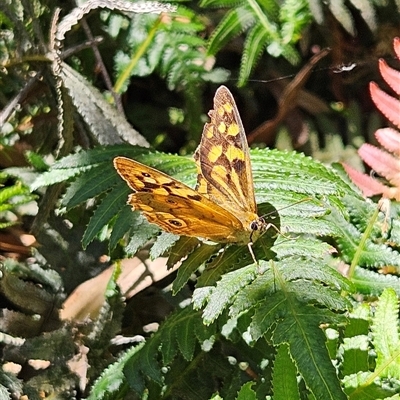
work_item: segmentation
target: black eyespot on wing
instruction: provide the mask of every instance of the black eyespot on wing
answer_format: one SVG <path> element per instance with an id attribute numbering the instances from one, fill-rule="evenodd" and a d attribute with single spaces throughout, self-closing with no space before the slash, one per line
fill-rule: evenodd
<path id="1" fill-rule="evenodd" d="M 142 176 L 145 177 L 147 177 L 148 178 L 152 176 L 148 173 L 144 172 L 142 172 Z"/>
<path id="2" fill-rule="evenodd" d="M 199 201 L 200 201 L 202 197 L 199 195 L 188 195 L 187 197 L 192 200 Z"/>
<path id="3" fill-rule="evenodd" d="M 177 202 L 169 198 L 167 198 L 165 199 L 166 203 L 167 203 L 175 205 L 177 204 Z"/>
<path id="4" fill-rule="evenodd" d="M 178 220 L 171 220 L 173 219 L 167 221 L 172 225 L 176 227 L 181 227 L 184 225 Z"/>

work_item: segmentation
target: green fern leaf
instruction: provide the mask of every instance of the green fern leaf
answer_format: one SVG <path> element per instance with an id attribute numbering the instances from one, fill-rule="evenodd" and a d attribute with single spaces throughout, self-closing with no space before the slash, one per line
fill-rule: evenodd
<path id="1" fill-rule="evenodd" d="M 267 40 L 269 37 L 269 32 L 266 31 L 263 25 L 259 24 L 255 24 L 251 29 L 246 38 L 243 51 L 241 66 L 239 75 L 238 86 L 240 87 L 244 85 L 247 81 L 252 71 L 255 67 L 257 62 L 261 56 L 263 51 L 265 48 Z"/>
<path id="2" fill-rule="evenodd" d="M 140 214 L 137 212 L 133 212 L 131 206 L 126 205 L 120 209 L 116 217 L 114 222 L 112 231 L 110 235 L 109 249 L 110 251 L 114 250 L 118 243 L 137 223 L 138 218 L 140 218 Z"/>
<path id="3" fill-rule="evenodd" d="M 374 382 L 371 378 L 371 373 L 362 371 L 355 374 L 345 376 L 342 380 L 343 385 L 346 391 L 350 395 L 347 397 L 351 400 L 364 400 L 368 398 L 375 399 L 389 399 L 397 392 L 387 387 L 382 387 L 378 382 Z"/>
<path id="4" fill-rule="evenodd" d="M 57 161 L 51 166 L 50 170 L 42 174 L 32 183 L 31 188 L 32 191 L 44 186 L 48 186 L 57 183 L 64 182 L 71 178 L 83 173 L 97 165 L 98 164 L 108 165 L 112 169 L 112 159 L 117 156 L 124 156 L 137 159 L 142 154 L 148 152 L 146 148 L 125 145 L 120 145 L 105 147 L 98 147 L 92 150 L 85 151 L 67 156 Z"/>
<path id="5" fill-rule="evenodd" d="M 255 17 L 253 13 L 245 6 L 241 6 L 228 12 L 221 21 L 218 26 L 213 33 L 210 39 L 208 46 L 208 55 L 214 55 L 234 37 L 238 35 L 244 31 L 250 26 L 254 23 Z"/>
<path id="6" fill-rule="evenodd" d="M 194 250 L 199 245 L 200 241 L 196 238 L 190 237 L 186 237 L 182 236 L 170 250 L 169 257 L 167 261 L 167 268 L 169 269 L 171 268 Z"/>
<path id="7" fill-rule="evenodd" d="M 282 292 L 277 290 L 277 273 L 281 276 L 283 286 L 290 283 L 290 287 L 293 292 L 299 299 L 316 301 L 326 305 L 331 304 L 334 309 L 342 309 L 346 307 L 346 301 L 327 287 L 351 291 L 351 286 L 348 280 L 339 274 L 333 269 L 325 264 L 324 260 L 313 259 L 312 257 L 302 258 L 293 257 L 273 262 L 273 269 L 269 268 L 261 275 L 257 275 L 255 280 L 240 291 L 235 298 L 230 308 L 229 316 L 234 317 L 239 316 L 242 312 L 250 310 L 265 302 L 266 296 L 273 296 L 274 298 L 280 295 Z M 267 326 L 271 326 L 275 323 L 274 319 L 268 321 Z M 270 266 L 266 262 L 259 265 Z M 317 282 L 316 286 L 311 284 L 313 281 Z M 321 281 L 324 285 L 318 284 Z M 308 285 L 310 285 L 310 290 L 308 290 Z M 263 334 L 261 330 L 259 334 Z M 287 291 L 290 289 L 283 289 Z"/>
<path id="8" fill-rule="evenodd" d="M 380 371 L 379 376 L 393 378 L 400 380 L 400 344 L 398 326 L 398 315 L 399 311 L 398 298 L 396 292 L 392 289 L 385 289 L 379 299 L 373 319 L 372 330 L 373 338 L 372 342 L 377 355 L 376 362 L 376 370 Z"/>
<path id="9" fill-rule="evenodd" d="M 112 167 L 111 163 L 106 163 L 109 165 L 103 166 L 104 165 L 95 166 L 78 177 L 68 188 L 62 200 L 62 205 L 70 209 L 109 190 L 112 187 L 119 182 L 119 179 Z"/>
<path id="10" fill-rule="evenodd" d="M 278 258 L 282 259 L 282 258 L 290 256 L 307 256 L 311 254 L 314 256 L 312 257 L 323 259 L 328 255 L 334 252 L 334 248 L 328 244 L 320 241 L 312 237 L 297 237 L 295 240 L 295 246 L 293 242 L 295 239 L 288 239 L 284 237 L 279 237 L 274 245 L 273 249 L 277 254 Z"/>
<path id="11" fill-rule="evenodd" d="M 124 369 L 124 373 L 130 386 L 140 395 L 145 389 L 145 376 L 160 384 L 162 383 L 161 367 L 156 359 L 160 351 L 161 353 L 164 365 L 169 365 L 174 358 L 178 350 L 183 352 L 187 359 L 192 359 L 195 344 L 194 339 L 197 337 L 204 337 L 204 327 L 199 313 L 195 313 L 191 307 L 187 307 L 171 315 L 154 335 L 145 345 L 140 352 L 134 354 L 126 364 Z M 210 338 L 215 334 L 215 326 L 209 326 L 207 330 Z"/>
<path id="12" fill-rule="evenodd" d="M 150 239 L 159 233 L 159 229 L 156 225 L 148 223 L 142 215 L 139 215 L 136 221 L 136 224 L 131 228 L 129 241 L 125 247 L 125 252 L 128 257 L 133 257 L 141 247 L 145 245 L 148 241 Z"/>
<path id="13" fill-rule="evenodd" d="M 321 282 L 328 286 L 339 290 L 352 291 L 352 285 L 350 281 L 335 270 L 326 264 L 326 260 L 312 257 L 309 254 L 308 257 L 301 258 L 296 256 L 292 257 L 288 257 L 274 263 L 274 267 L 277 268 L 282 277 L 286 281 L 293 281 L 295 282 L 299 279 Z M 301 294 L 303 295 L 308 296 L 308 294 Z"/>
<path id="14" fill-rule="evenodd" d="M 180 267 L 179 267 L 177 276 L 173 283 L 173 292 L 176 294 L 183 287 L 193 274 L 213 255 L 220 246 L 218 245 L 213 245 L 203 244 L 195 250 L 189 255 L 187 259 L 183 261 Z"/>
<path id="15" fill-rule="evenodd" d="M 98 207 L 93 214 L 86 229 L 82 239 L 82 245 L 85 249 L 91 241 L 97 236 L 103 227 L 109 223 L 109 222 L 118 212 L 126 203 L 126 195 L 123 191 L 112 189 L 107 195 L 103 201 Z"/>
<path id="16" fill-rule="evenodd" d="M 165 232 L 162 232 L 157 238 L 150 251 L 150 258 L 153 260 L 159 257 L 164 255 L 166 251 L 172 247 L 179 239 L 179 237 L 180 236 Z"/>
<path id="17" fill-rule="evenodd" d="M 255 391 L 251 388 L 254 384 L 255 383 L 250 381 L 243 385 L 237 395 L 236 400 L 257 400 L 257 396 Z"/>
<path id="18" fill-rule="evenodd" d="M 245 2 L 242 0 L 201 0 L 200 5 L 202 7 L 212 7 L 210 8 L 219 7 L 232 7 L 237 6 Z"/>
<path id="19" fill-rule="evenodd" d="M 384 289 L 389 288 L 393 288 L 396 292 L 399 297 L 400 295 L 400 278 L 396 276 L 392 275 L 386 275 L 364 269 L 364 268 L 357 267 L 354 274 L 352 278 L 352 282 L 358 292 L 365 294 L 372 295 L 378 295 L 383 292 Z"/>
<path id="20" fill-rule="evenodd" d="M 109 399 L 111 395 L 115 398 L 125 382 L 125 377 L 123 373 L 123 370 L 127 361 L 129 360 L 143 347 L 144 343 L 143 343 L 133 346 L 114 363 L 107 367 L 102 373 L 100 377 L 96 380 L 91 388 L 90 393 L 86 400 L 98 400 Z"/>
<path id="21" fill-rule="evenodd" d="M 244 287 L 253 280 L 257 272 L 254 265 L 250 265 L 250 266 L 242 268 L 238 270 L 230 272 L 222 276 L 221 280 L 217 284 L 207 295 L 207 304 L 203 311 L 203 319 L 205 324 L 210 324 L 217 318 L 232 301 L 238 291 Z M 199 298 L 196 295 L 196 289 L 194 293 L 194 298 Z"/>
<path id="22" fill-rule="evenodd" d="M 362 235 L 355 226 L 351 224 L 344 219 L 339 217 L 333 210 L 331 215 L 324 218 L 334 221 L 339 231 L 339 233 L 336 238 L 338 245 L 342 252 L 343 258 L 346 262 L 351 262 L 361 241 Z M 373 267 L 388 265 L 393 265 L 400 266 L 400 254 L 396 251 L 383 244 L 376 244 L 367 239 L 363 248 L 360 254 L 359 265 Z"/>
<path id="23" fill-rule="evenodd" d="M 249 250 L 248 246 L 231 245 L 231 246 L 218 255 L 207 264 L 205 269 L 198 279 L 196 287 L 211 286 L 215 284 L 225 273 L 235 270 L 253 263 L 254 261 Z M 271 248 L 276 236 L 274 231 L 271 232 L 266 232 L 252 247 L 256 260 L 269 259 L 274 258 L 275 254 Z M 273 236 L 267 236 L 271 233 Z"/>
<path id="24" fill-rule="evenodd" d="M 196 342 L 196 337 L 193 333 L 195 329 L 195 320 L 192 318 L 186 318 L 181 321 L 179 325 L 179 335 L 177 339 L 179 349 L 184 358 L 188 361 L 192 360 L 195 348 Z"/>
<path id="25" fill-rule="evenodd" d="M 146 388 L 146 377 L 150 378 L 161 385 L 163 378 L 156 359 L 158 352 L 157 346 L 159 345 L 159 340 L 150 340 L 137 352 L 134 353 L 127 361 L 123 369 L 125 377 L 131 388 L 139 394 L 142 394 Z"/>
<path id="26" fill-rule="evenodd" d="M 325 344 L 326 338 L 319 326 L 322 316 L 312 307 L 305 307 L 296 318 L 289 318 L 278 325 L 273 335 L 273 341 L 275 345 L 284 343 L 288 343 L 290 353 L 307 386 L 317 399 L 333 399 L 331 400 L 347 399 L 341 388 L 337 375 L 329 357 Z M 324 315 L 329 320 L 329 314 Z"/>
<path id="27" fill-rule="evenodd" d="M 343 343 L 341 347 L 341 352 L 343 360 L 341 367 L 341 373 L 344 375 L 350 375 L 356 373 L 360 371 L 369 371 L 369 340 L 367 335 L 358 335 L 348 338 L 344 338 Z"/>
<path id="28" fill-rule="evenodd" d="M 287 344 L 281 344 L 278 349 L 275 357 L 273 369 L 273 377 L 272 381 L 274 396 L 276 400 L 282 399 L 300 400 L 300 399 L 297 381 L 297 370 L 295 365 L 289 354 Z"/>
<path id="29" fill-rule="evenodd" d="M 72 178 L 85 171 L 85 168 L 79 167 L 81 168 L 69 168 L 64 170 L 60 169 L 52 169 L 49 171 L 42 174 L 34 181 L 30 187 L 31 191 L 34 191 L 41 187 L 53 185 L 56 183 L 64 182 L 71 178 Z"/>

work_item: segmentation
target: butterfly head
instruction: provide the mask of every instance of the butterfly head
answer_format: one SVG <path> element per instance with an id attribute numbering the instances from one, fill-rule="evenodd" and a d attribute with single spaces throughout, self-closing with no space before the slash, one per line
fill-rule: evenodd
<path id="1" fill-rule="evenodd" d="M 257 219 L 251 222 L 250 227 L 251 231 L 261 231 L 265 230 L 266 226 L 266 223 L 263 217 L 258 217 Z"/>

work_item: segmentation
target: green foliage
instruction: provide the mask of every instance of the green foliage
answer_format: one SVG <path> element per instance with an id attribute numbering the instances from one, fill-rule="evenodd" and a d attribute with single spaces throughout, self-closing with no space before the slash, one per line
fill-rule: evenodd
<path id="1" fill-rule="evenodd" d="M 113 26 L 112 31 L 118 30 L 119 35 L 126 25 L 127 26 L 125 39 L 126 43 L 124 50 L 116 53 L 115 60 L 117 79 L 116 87 L 126 92 L 127 78 L 134 76 L 146 76 L 156 71 L 165 79 L 170 90 L 174 90 L 178 86 L 191 92 L 195 90 L 194 86 L 201 80 L 205 81 L 218 76 L 220 70 L 215 70 L 210 74 L 206 66 L 207 59 L 202 50 L 205 46 L 205 41 L 196 35 L 206 28 L 199 17 L 191 10 L 180 5 L 175 13 L 163 21 L 163 17 L 151 15 L 136 15 L 130 19 L 114 17 L 109 21 Z M 147 56 L 139 58 L 137 54 L 145 54 Z M 116 27 L 117 19 L 119 23 Z"/>
<path id="2" fill-rule="evenodd" d="M 202 0 L 201 7 L 217 7 L 230 8 L 225 14 L 211 36 L 208 47 L 208 54 L 215 55 L 234 38 L 246 32 L 241 59 L 240 71 L 238 81 L 238 86 L 245 85 L 264 51 L 274 58 L 283 57 L 292 64 L 299 64 L 300 56 L 295 46 L 303 37 L 305 29 L 315 20 L 319 24 L 324 24 L 327 14 L 331 14 L 345 30 L 353 36 L 357 34 L 354 14 L 361 18 L 373 33 L 377 30 L 378 11 L 386 5 L 371 0 L 360 2 L 359 0 L 341 1 L 304 0 L 300 1 L 287 0 L 279 2 L 275 1 L 252 0 L 250 1 Z M 400 6 L 396 3 L 397 9 L 393 5 L 393 13 L 398 16 L 400 12 Z"/>
<path id="3" fill-rule="evenodd" d="M 361 305 L 352 312 L 341 341 L 337 341 L 339 331 L 334 335 L 333 324 L 326 332 L 337 370 L 344 376 L 343 381 L 348 398 L 344 395 L 339 386 L 327 387 L 337 379 L 331 361 L 327 356 L 323 331 L 312 320 L 316 315 L 316 309 L 310 313 L 298 313 L 298 336 L 304 335 L 305 343 L 295 339 L 295 347 L 285 340 L 274 352 L 265 344 L 271 339 L 277 341 L 288 333 L 288 326 L 278 321 L 270 327 L 268 333 L 252 344 L 253 350 L 245 351 L 247 345 L 242 339 L 240 333 L 245 337 L 247 316 L 242 314 L 233 326 L 225 318 L 221 336 L 214 324 L 206 328 L 201 322 L 200 315 L 188 307 L 171 315 L 150 340 L 132 349 L 107 370 L 94 386 L 90 398 L 108 398 L 105 394 L 116 396 L 126 392 L 126 383 L 138 393 L 151 388 L 149 395 L 173 398 L 184 392 L 190 398 L 198 398 L 194 393 L 189 395 L 185 388 L 190 387 L 192 381 L 197 378 L 196 393 L 201 393 L 201 398 L 209 398 L 213 392 L 211 379 L 218 379 L 223 383 L 220 393 L 227 398 L 259 398 L 260 393 L 267 394 L 273 390 L 274 398 L 301 398 L 299 392 L 304 393 L 305 387 L 297 384 L 299 371 L 316 398 L 338 398 L 360 399 L 371 395 L 375 398 L 388 398 L 398 391 L 400 380 L 398 370 L 398 332 L 397 297 L 393 291 L 386 290 L 378 301 L 376 311 Z M 246 359 L 246 355 L 252 360 L 252 364 L 247 366 L 254 374 L 264 377 L 272 375 L 273 387 L 267 379 L 249 380 L 249 376 L 241 371 L 241 359 Z M 279 303 L 279 299 L 271 301 L 263 300 L 271 311 Z M 301 308 L 300 303 L 292 303 L 298 310 L 292 309 L 296 314 Z M 115 385 L 106 385 L 113 378 Z M 157 382 L 156 386 L 151 385 L 150 380 Z M 228 342 L 235 343 L 234 349 Z"/>
<path id="4" fill-rule="evenodd" d="M 400 385 L 400 377 L 398 368 L 399 362 L 398 304 L 398 298 L 393 290 L 386 288 L 378 300 L 375 312 L 360 305 L 350 316 L 350 323 L 346 329 L 344 341 L 339 350 L 344 376 L 343 381 L 346 392 L 351 400 L 365 398 L 365 396 L 374 396 L 371 398 L 389 398 L 399 391 Z"/>
<path id="5" fill-rule="evenodd" d="M 164 233 L 125 203 L 130 191 L 112 167 L 112 158 L 123 155 L 158 168 L 194 188 L 197 170 L 191 158 L 166 154 L 145 148 L 149 142 L 183 154 L 196 147 L 202 128 L 207 91 L 204 83 L 221 82 L 237 70 L 224 47 L 241 34 L 244 41 L 235 41 L 235 59 L 241 57 L 239 85 L 245 84 L 260 58 L 267 53 L 268 71 L 288 74 L 278 66 L 282 58 L 293 65 L 300 62 L 308 37 L 321 47 L 331 42 L 311 25 L 313 18 L 324 30 L 330 13 L 348 33 L 359 32 L 359 42 L 366 36 L 356 21 L 365 22 L 371 31 L 386 32 L 379 24 L 380 14 L 392 10 L 393 18 L 399 14 L 396 6 L 370 1 L 261 1 L 203 0 L 203 7 L 227 7 L 214 31 L 215 10 L 204 10 L 204 16 L 180 4 L 174 12 L 168 5 L 151 4 L 152 10 L 165 13 L 146 15 L 135 2 L 103 0 L 83 3 L 72 10 L 63 5 L 63 17 L 52 24 L 51 17 L 58 2 L 17 0 L 0 3 L 0 73 L 0 164 L 13 167 L 1 179 L 0 197 L 1 229 L 15 222 L 28 231 L 32 226 L 38 245 L 27 261 L 2 258 L 0 292 L 5 305 L 1 310 L 2 367 L 13 361 L 25 366 L 20 374 L 0 371 L 0 397 L 117 399 L 128 398 L 162 398 L 289 399 L 395 398 L 400 383 L 398 321 L 400 222 L 400 208 L 395 204 L 384 213 L 360 195 L 338 167 L 332 168 L 295 153 L 253 149 L 251 155 L 259 214 L 273 225 L 252 247 L 259 264 L 255 265 L 247 246 L 215 244 Z M 135 255 L 146 246 L 152 259 L 166 255 L 168 268 L 181 264 L 175 278 L 153 284 L 152 291 L 159 287 L 173 314 L 151 315 L 151 322 L 164 320 L 156 333 L 137 337 L 135 329 L 146 322 L 132 323 L 132 309 L 149 311 L 156 297 L 145 298 L 145 305 L 129 307 L 116 282 L 122 275 L 118 261 L 106 289 L 104 304 L 92 321 L 60 321 L 59 316 L 63 301 L 81 282 L 89 280 L 118 258 Z M 365 133 L 362 108 L 355 102 L 332 116 L 340 121 L 335 125 L 326 115 L 316 117 L 315 132 L 328 142 L 339 137 L 343 121 L 352 140 Z M 243 116 L 253 117 L 261 90 L 248 89 Z M 31 226 L 31 216 L 21 206 L 40 197 L 39 213 Z M 28 370 L 30 363 L 38 358 L 50 363 L 44 370 Z M 335 62 L 347 59 L 342 41 Z M 131 127 L 121 112 L 123 106 L 140 133 Z M 215 61 L 229 66 L 230 71 L 212 67 Z M 338 267 L 349 271 L 347 280 L 337 272 Z M 123 332 L 123 352 L 116 337 Z M 356 299 L 365 302 L 351 311 Z M 340 139 L 340 154 L 347 145 Z M 307 111 L 314 116 L 313 102 Z M 96 35 L 104 36 L 100 47 Z M 35 195 L 26 189 L 28 183 Z"/>
<path id="6" fill-rule="evenodd" d="M 72 324 L 60 321 L 58 313 L 61 307 L 61 302 L 65 297 L 60 277 L 52 270 L 48 270 L 43 266 L 34 264 L 28 265 L 7 260 L 1 268 L 0 294 L 13 306 L 13 310 L 2 308 L 1 328 L 3 332 L 0 338 L 3 344 L 3 363 L 15 361 L 15 354 L 18 354 L 18 362 L 27 363 L 31 360 L 42 360 L 50 364 L 39 374 L 34 374 L 23 381 L 12 375 L 0 373 L 0 380 L 14 393 L 28 394 L 33 399 L 39 399 L 39 393 L 45 390 L 48 396 L 66 399 L 78 384 L 78 375 L 71 369 L 74 363 L 86 362 L 94 368 L 86 374 L 88 379 L 95 378 L 110 362 L 105 355 L 110 341 L 120 330 L 123 310 L 121 293 L 116 283 L 119 271 L 117 268 L 108 284 L 105 296 L 105 301 L 98 317 L 85 327 L 85 336 L 81 335 Z M 88 355 L 81 351 L 85 348 L 91 349 Z"/>
<path id="7" fill-rule="evenodd" d="M 201 7 L 233 7 L 221 21 L 211 37 L 208 48 L 208 53 L 214 55 L 234 37 L 244 32 L 247 33 L 242 56 L 238 85 L 243 86 L 249 78 L 251 72 L 264 50 L 274 57 L 282 56 L 294 65 L 300 61 L 299 55 L 295 47 L 305 26 L 311 22 L 311 15 L 308 9 L 306 1 L 297 1 L 287 0 L 278 5 L 275 1 L 240 1 L 230 2 L 210 0 L 202 0 Z"/>
<path id="8" fill-rule="evenodd" d="M 246 246 L 231 246 L 221 252 L 221 246 L 189 240 L 179 240 L 173 235 L 162 235 L 155 242 L 154 257 L 170 251 L 175 262 L 186 255 L 172 288 L 177 292 L 201 269 L 193 296 L 194 308 L 201 311 L 201 316 L 189 308 L 184 311 L 187 324 L 183 322 L 179 313 L 170 319 L 144 347 L 125 362 L 124 372 L 130 387 L 139 393 L 152 387 L 146 376 L 173 393 L 181 390 L 179 385 L 170 383 L 169 373 L 161 373 L 157 352 L 161 351 L 164 365 L 169 365 L 172 377 L 177 371 L 175 361 L 179 360 L 178 349 L 185 362 L 190 364 L 199 350 L 191 333 L 204 324 L 213 324 L 216 335 L 212 343 L 244 336 L 248 345 L 254 346 L 263 341 L 278 351 L 276 361 L 279 368 L 280 350 L 284 346 L 294 364 L 293 379 L 300 374 L 305 385 L 316 398 L 345 398 L 325 344 L 326 338 L 321 329 L 322 324 L 338 327 L 346 322 L 341 315 L 350 305 L 339 291 L 353 292 L 355 288 L 332 268 L 336 261 L 332 254 L 332 247 L 320 239 L 329 235 L 334 239 L 339 250 L 339 259 L 352 261 L 358 250 L 358 246 L 364 246 L 359 259 L 364 267 L 373 268 L 382 265 L 391 254 L 392 265 L 398 254 L 385 242 L 373 243 L 382 236 L 380 228 L 373 229 L 376 239 L 371 236 L 369 241 L 361 241 L 362 232 L 371 222 L 374 206 L 362 200 L 358 193 L 332 169 L 327 168 L 309 158 L 297 154 L 266 150 L 252 150 L 251 154 L 257 200 L 262 204 L 271 203 L 275 206 L 267 208 L 280 214 L 274 221 L 279 232 L 272 229 L 255 243 L 253 250 L 260 264 L 255 266 Z M 126 243 L 125 251 L 132 255 L 156 233 L 156 229 L 136 213 L 129 214 L 125 203 L 128 193 L 124 183 L 117 176 L 110 161 L 116 155 L 132 157 L 164 171 L 193 186 L 196 174 L 195 164 L 187 158 L 163 154 L 128 146 L 116 146 L 80 153 L 60 160 L 33 184 L 33 188 L 57 182 L 62 174 L 74 178 L 64 197 L 63 203 L 67 211 L 98 195 L 101 203 L 95 210 L 84 236 L 85 244 L 101 234 L 104 226 L 115 227 L 117 232 L 112 235 L 113 245 Z M 381 293 L 383 280 L 372 279 L 362 281 L 364 293 Z M 253 391 L 294 390 L 287 388 L 278 388 L 273 368 L 270 372 L 272 380 Z M 181 331 L 173 348 L 160 346 L 160 340 L 178 331 L 178 325 Z M 212 352 L 206 355 L 200 352 L 202 363 L 214 362 L 216 355 Z M 182 384 L 191 378 L 192 369 L 187 365 L 187 376 L 182 376 Z M 343 360 L 343 371 L 348 371 L 348 360 Z M 118 226 L 114 223 L 126 218 L 130 220 Z M 93 176 L 105 181 L 93 184 Z M 363 346 L 363 341 L 356 341 L 351 346 Z M 302 200 L 307 195 L 307 201 L 295 204 L 296 200 Z M 355 277 L 354 285 L 360 285 L 359 277 Z M 224 373 L 226 366 L 215 374 Z M 192 317 L 197 321 L 194 328 Z M 237 389 L 244 384 L 243 379 Z"/>
<path id="9" fill-rule="evenodd" d="M 31 194 L 29 188 L 24 185 L 20 182 L 17 182 L 13 185 L 1 188 L 1 184 L 7 180 L 5 179 L 12 178 L 7 174 L 1 172 L 0 179 L 0 229 L 4 229 L 17 223 L 18 207 L 26 204 L 36 199 L 36 196 Z"/>

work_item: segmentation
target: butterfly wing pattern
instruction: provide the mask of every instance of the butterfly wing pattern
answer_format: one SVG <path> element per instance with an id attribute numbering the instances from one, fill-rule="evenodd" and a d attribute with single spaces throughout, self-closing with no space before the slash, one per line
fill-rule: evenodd
<path id="1" fill-rule="evenodd" d="M 200 144 L 196 152 L 195 157 L 198 169 L 198 179 L 197 190 L 201 193 L 206 195 L 216 203 L 221 204 L 240 219 L 243 225 L 242 232 L 238 234 L 238 243 L 248 243 L 256 240 L 262 230 L 265 230 L 265 221 L 257 215 L 257 206 L 255 198 L 250 155 L 245 132 L 235 101 L 231 93 L 225 86 L 220 86 L 217 91 L 214 98 L 214 108 L 209 112 L 210 122 L 205 124 Z"/>
<path id="2" fill-rule="evenodd" d="M 128 203 L 136 210 L 140 210 L 149 221 L 158 225 L 165 231 L 181 235 L 205 238 L 217 242 L 226 242 L 235 241 L 235 232 L 241 228 L 241 224 L 239 220 L 223 208 L 184 184 L 161 172 L 138 162 L 124 157 L 115 157 L 114 165 L 119 174 L 127 183 L 134 193 L 129 196 Z"/>
<path id="3" fill-rule="evenodd" d="M 180 235 L 203 238 L 220 243 L 229 243 L 248 244 L 254 241 L 265 227 L 264 220 L 257 215 L 249 152 L 246 137 L 238 111 L 232 95 L 226 87 L 222 86 L 217 90 L 214 99 L 214 108 L 210 112 L 211 121 L 205 125 L 200 145 L 195 155 L 195 159 L 198 167 L 198 184 L 196 190 L 157 170 L 125 157 L 115 157 L 114 166 L 118 173 L 127 183 L 134 193 L 129 196 L 128 203 L 136 210 L 140 210 L 149 221 L 156 224 L 166 231 Z"/>

